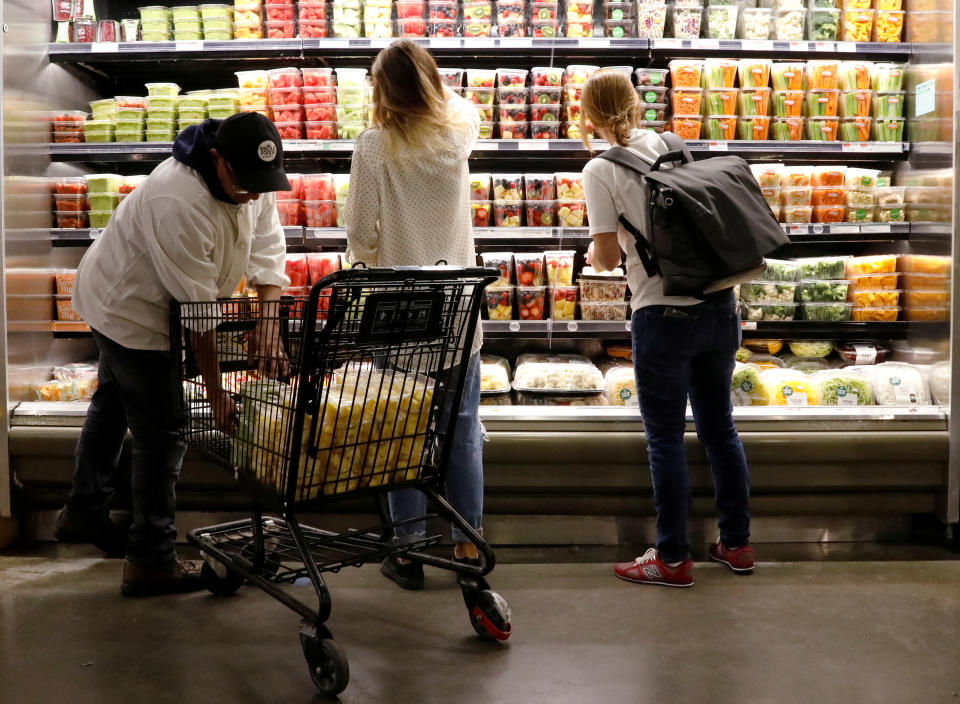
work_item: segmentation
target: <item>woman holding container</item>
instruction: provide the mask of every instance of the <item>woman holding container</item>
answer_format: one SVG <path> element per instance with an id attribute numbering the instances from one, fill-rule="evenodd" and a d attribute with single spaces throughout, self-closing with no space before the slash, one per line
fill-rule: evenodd
<path id="1" fill-rule="evenodd" d="M 401 39 L 379 53 L 372 67 L 373 91 L 373 126 L 358 135 L 353 156 L 346 207 L 347 259 L 372 266 L 433 265 L 442 260 L 455 266 L 475 266 L 476 258 L 469 204 L 468 158 L 478 137 L 479 117 L 471 105 L 443 86 L 433 56 L 412 42 Z M 450 504 L 474 527 L 480 530 L 483 498 L 482 429 L 479 418 L 480 383 L 479 352 L 483 334 L 478 323 L 467 370 L 444 488 Z M 391 557 L 382 564 L 382 573 L 405 589 L 421 589 L 424 584 L 422 563 Z M 391 517 L 394 522 L 426 514 L 426 496 L 416 489 L 390 492 L 389 499 Z M 454 527 L 455 559 L 478 560 L 478 552 L 469 538 Z M 396 528 L 396 540 L 405 541 L 425 536 L 426 527 L 423 521 Z"/>
<path id="2" fill-rule="evenodd" d="M 690 497 L 690 486 L 684 444 L 686 404 L 689 397 L 700 441 L 704 444 L 714 475 L 720 534 L 709 555 L 737 572 L 753 571 L 754 553 L 749 544 L 749 476 L 745 455 L 733 421 L 730 391 L 735 352 L 740 343 L 740 321 L 731 289 L 705 301 L 694 298 L 665 296 L 661 276 L 648 277 L 639 258 L 634 237 L 619 225 L 621 216 L 642 231 L 648 220 L 646 186 L 636 174 L 607 160 L 594 158 L 584 168 L 583 179 L 593 241 L 587 257 L 598 272 L 619 266 L 622 249 L 631 293 L 633 357 L 640 409 L 647 438 L 657 520 L 657 543 L 640 558 L 614 566 L 617 577 L 639 583 L 689 588 L 694 584 L 687 531 Z M 616 71 L 601 70 L 592 74 L 583 87 L 581 109 L 581 133 L 588 134 L 585 123 L 589 121 L 610 145 L 628 148 L 652 165 L 668 148 L 655 132 L 639 129 L 639 100 L 629 77 Z"/>

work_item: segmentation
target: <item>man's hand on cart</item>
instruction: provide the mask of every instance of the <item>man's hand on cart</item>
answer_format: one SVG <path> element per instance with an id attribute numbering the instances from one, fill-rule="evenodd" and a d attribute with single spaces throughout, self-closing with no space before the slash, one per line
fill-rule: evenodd
<path id="1" fill-rule="evenodd" d="M 237 410 L 236 403 L 230 393 L 227 392 L 222 389 L 209 392 L 208 396 L 210 400 L 212 409 L 215 426 L 223 432 L 231 436 L 235 435 L 237 427 Z"/>
<path id="2" fill-rule="evenodd" d="M 250 340 L 249 351 L 252 358 L 251 362 L 256 362 L 259 373 L 269 378 L 278 379 L 285 379 L 289 374 L 289 362 L 281 341 L 279 320 L 275 317 L 277 308 L 275 303 L 264 310 L 264 315 L 258 322 Z"/>

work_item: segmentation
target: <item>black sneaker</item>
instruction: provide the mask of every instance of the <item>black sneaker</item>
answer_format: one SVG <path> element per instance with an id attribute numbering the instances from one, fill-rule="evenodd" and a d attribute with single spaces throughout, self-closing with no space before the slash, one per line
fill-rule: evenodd
<path id="1" fill-rule="evenodd" d="M 94 545 L 110 555 L 120 557 L 125 556 L 127 541 L 127 530 L 107 518 L 99 521 L 94 521 L 84 517 L 78 517 L 70 514 L 65 507 L 58 515 L 54 535 L 58 541 L 68 543 L 89 543 Z"/>
<path id="2" fill-rule="evenodd" d="M 384 576 L 393 581 L 402 588 L 408 590 L 421 590 L 424 586 L 424 575 L 422 563 L 415 561 L 409 561 L 405 563 L 401 563 L 396 556 L 390 556 L 383 561 L 381 565 L 381 572 Z"/>
<path id="3" fill-rule="evenodd" d="M 203 560 L 185 560 L 177 558 L 158 565 L 142 565 L 128 561 L 124 562 L 121 592 L 124 596 L 147 596 L 191 592 L 204 588 L 201 576 Z"/>

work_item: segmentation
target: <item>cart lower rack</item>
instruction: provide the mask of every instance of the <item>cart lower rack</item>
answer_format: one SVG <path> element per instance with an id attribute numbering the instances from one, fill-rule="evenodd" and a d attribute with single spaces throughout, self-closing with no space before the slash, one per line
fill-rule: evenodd
<path id="1" fill-rule="evenodd" d="M 327 696 L 342 692 L 349 679 L 348 662 L 326 626 L 332 603 L 321 574 L 397 555 L 456 572 L 475 631 L 484 638 L 506 640 L 512 632 L 509 608 L 484 579 L 495 565 L 492 551 L 476 530 L 446 501 L 441 492 L 484 287 L 499 275 L 495 270 L 445 267 L 378 269 L 360 268 L 337 272 L 312 287 L 309 297 L 268 301 L 232 299 L 209 303 L 173 303 L 171 311 L 171 348 L 180 360 L 187 416 L 186 435 L 191 445 L 232 472 L 254 501 L 251 519 L 194 530 L 187 537 L 204 555 L 203 579 L 212 594 L 229 595 L 250 581 L 303 617 L 300 638 L 314 684 Z M 382 523 L 367 528 L 336 533 L 299 524 L 297 514 L 367 493 L 379 497 Z M 479 561 L 446 560 L 424 551 L 441 540 L 418 532 L 427 519 L 439 516 L 454 525 L 478 547 Z M 437 513 L 391 521 L 384 506 L 385 491 L 418 488 L 433 504 Z M 314 586 L 319 604 L 314 609 L 294 597 L 282 586 L 306 579 Z M 393 541 L 390 536 L 399 528 L 415 528 L 413 540 Z"/>

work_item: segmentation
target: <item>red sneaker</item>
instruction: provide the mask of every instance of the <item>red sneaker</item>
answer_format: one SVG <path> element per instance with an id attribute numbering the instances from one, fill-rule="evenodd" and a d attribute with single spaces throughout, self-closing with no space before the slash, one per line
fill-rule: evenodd
<path id="1" fill-rule="evenodd" d="M 709 553 L 710 559 L 726 564 L 731 570 L 737 573 L 751 573 L 754 569 L 754 550 L 752 546 L 748 545 L 739 548 L 729 549 L 718 538 L 717 542 L 710 546 Z"/>
<path id="2" fill-rule="evenodd" d="M 617 577 L 629 581 L 644 584 L 650 584 L 674 587 L 690 587 L 694 585 L 694 581 L 692 573 L 693 563 L 689 558 L 673 568 L 661 560 L 655 548 L 650 548 L 644 555 L 631 562 L 615 564 L 615 573 Z"/>

